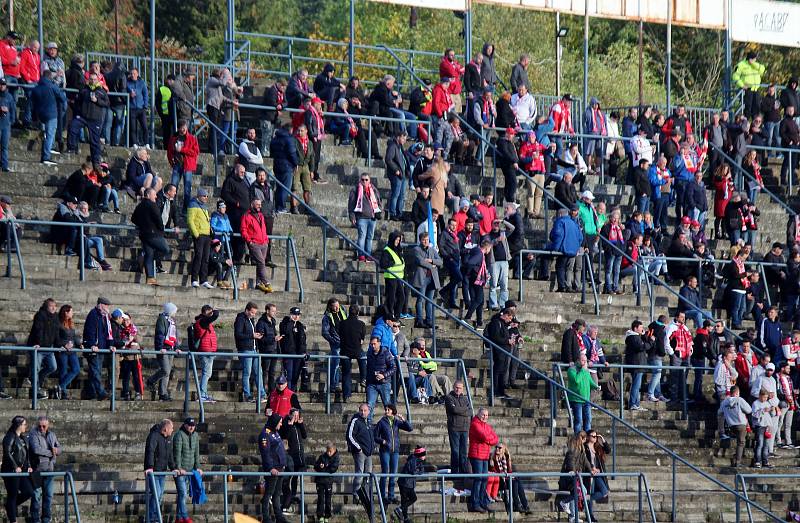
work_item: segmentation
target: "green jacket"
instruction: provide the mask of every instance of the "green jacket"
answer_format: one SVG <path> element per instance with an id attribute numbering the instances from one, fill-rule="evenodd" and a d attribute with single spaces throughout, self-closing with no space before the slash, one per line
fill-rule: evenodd
<path id="1" fill-rule="evenodd" d="M 583 226 L 584 234 L 587 236 L 596 236 L 601 226 L 596 222 L 593 210 L 589 204 L 588 204 L 582 200 L 578 202 L 579 209 L 579 213 L 578 215 L 580 222 Z"/>
<path id="2" fill-rule="evenodd" d="M 765 66 L 757 62 L 750 63 L 747 59 L 743 59 L 735 66 L 732 79 L 737 87 L 742 88 L 758 87 L 761 82 L 761 78 L 765 71 Z"/>
<path id="3" fill-rule="evenodd" d="M 600 388 L 593 380 L 589 371 L 583 367 L 579 372 L 576 367 L 569 367 L 567 374 L 568 382 L 567 387 L 570 392 L 568 396 L 570 402 L 577 403 L 586 403 L 590 398 L 591 389 L 598 389 Z"/>
<path id="4" fill-rule="evenodd" d="M 183 427 L 173 435 L 173 452 L 175 465 L 177 468 L 189 471 L 198 469 L 200 464 L 199 441 L 199 437 L 197 433 L 189 434 Z"/>

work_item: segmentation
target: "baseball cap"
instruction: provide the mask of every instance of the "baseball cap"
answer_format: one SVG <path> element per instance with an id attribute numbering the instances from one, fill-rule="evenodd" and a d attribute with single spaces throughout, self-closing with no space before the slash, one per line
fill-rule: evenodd
<path id="1" fill-rule="evenodd" d="M 687 216 L 683 216 L 681 219 L 681 223 L 684 224 L 691 224 L 691 218 Z"/>
<path id="2" fill-rule="evenodd" d="M 278 379 L 276 383 L 279 384 L 286 384 L 288 383 L 287 379 L 285 375 L 281 375 Z"/>
<path id="3" fill-rule="evenodd" d="M 0 78 L 0 85 L 7 85 L 7 80 L 4 78 Z"/>
<path id="4" fill-rule="evenodd" d="M 505 303 L 505 308 L 510 308 L 517 307 L 517 303 L 515 301 L 511 300 L 507 300 Z"/>
<path id="5" fill-rule="evenodd" d="M 516 135 L 516 131 L 514 128 L 510 127 L 507 127 L 505 131 L 506 135 L 511 136 L 512 136 Z"/>
<path id="6" fill-rule="evenodd" d="M 193 426 L 197 425 L 196 424 L 196 422 L 195 418 L 191 417 L 186 417 L 183 423 L 186 425 Z"/>
<path id="7" fill-rule="evenodd" d="M 771 362 L 767 364 L 765 368 L 767 369 L 765 370 L 770 370 L 774 371 L 775 370 L 775 366 L 774 363 Z"/>
<path id="8" fill-rule="evenodd" d="M 575 212 L 579 210 L 578 206 L 574 204 L 572 204 L 571 206 L 570 204 L 569 211 L 571 212 Z"/>
<path id="9" fill-rule="evenodd" d="M 573 101 L 576 99 L 569 93 L 562 95 L 562 99 L 569 101 Z"/>
<path id="10" fill-rule="evenodd" d="M 21 39 L 21 35 L 15 31 L 11 30 L 13 31 L 8 31 L 5 36 L 7 37 L 5 38 Z"/>
<path id="11" fill-rule="evenodd" d="M 64 201 L 65 203 L 69 203 L 78 204 L 79 202 L 77 198 L 74 196 L 68 195 L 64 197 Z"/>
<path id="12" fill-rule="evenodd" d="M 119 318 L 124 316 L 124 311 L 121 309 L 117 308 L 111 313 L 111 317 L 115 319 L 118 318 Z"/>
<path id="13" fill-rule="evenodd" d="M 49 42 L 45 47 L 45 49 L 49 49 L 54 48 L 58 49 L 58 46 L 56 42 Z"/>
<path id="14" fill-rule="evenodd" d="M 10 196 L 2 195 L 4 196 L 0 196 L 0 202 L 6 204 L 12 204 L 12 200 Z"/>
<path id="15" fill-rule="evenodd" d="M 209 196 L 208 192 L 203 188 L 202 187 L 197 189 L 197 196 L 200 197 L 205 197 Z"/>
<path id="16" fill-rule="evenodd" d="M 580 197 L 584 199 L 592 200 L 596 199 L 595 198 L 593 194 L 590 190 L 586 190 L 581 193 Z"/>
<path id="17" fill-rule="evenodd" d="M 470 206 L 470 200 L 469 200 L 466 198 L 461 198 L 459 207 L 461 208 Z"/>
<path id="18" fill-rule="evenodd" d="M 691 226 L 694 227 L 700 227 L 700 225 L 699 221 L 695 220 L 691 220 Z"/>
<path id="19" fill-rule="evenodd" d="M 315 103 L 323 104 L 323 102 L 320 98 L 315 96 L 315 97 L 312 98 L 311 101 L 312 104 Z"/>
<path id="20" fill-rule="evenodd" d="M 290 310 L 290 314 L 293 315 L 301 315 L 301 309 L 298 307 L 292 307 Z"/>

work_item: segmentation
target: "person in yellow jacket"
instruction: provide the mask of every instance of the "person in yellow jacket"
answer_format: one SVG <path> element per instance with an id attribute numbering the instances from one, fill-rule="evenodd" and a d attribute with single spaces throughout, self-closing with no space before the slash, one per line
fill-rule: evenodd
<path id="1" fill-rule="evenodd" d="M 188 229 L 192 237 L 194 250 L 191 268 L 191 286 L 196 288 L 202 286 L 209 289 L 215 286 L 208 282 L 208 262 L 210 254 L 211 236 L 210 216 L 206 206 L 209 196 L 205 189 L 199 188 L 195 197 L 191 201 L 188 206 L 187 219 Z"/>
<path id="2" fill-rule="evenodd" d="M 757 52 L 751 51 L 747 53 L 746 58 L 742 60 L 736 65 L 732 76 L 732 80 L 737 88 L 744 90 L 744 114 L 747 118 L 751 119 L 759 113 L 760 101 L 760 96 L 758 93 L 758 89 L 765 71 L 765 66 L 757 61 Z"/>
<path id="3" fill-rule="evenodd" d="M 437 373 L 438 367 L 438 363 L 432 359 L 426 349 L 426 342 L 425 338 L 419 337 L 414 342 L 419 349 L 420 359 L 421 357 L 420 368 L 428 375 L 433 397 L 437 399 L 439 404 L 444 404 L 445 395 L 452 390 L 452 384 L 450 379 L 445 373 Z"/>

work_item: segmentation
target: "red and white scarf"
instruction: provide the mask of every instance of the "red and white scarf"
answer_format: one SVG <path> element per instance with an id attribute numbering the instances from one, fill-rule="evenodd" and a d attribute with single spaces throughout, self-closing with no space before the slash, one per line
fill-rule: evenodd
<path id="1" fill-rule="evenodd" d="M 778 383 L 784 396 L 785 400 L 788 404 L 790 410 L 796 410 L 796 407 L 794 398 L 793 385 L 791 381 L 787 375 L 780 373 L 778 376 Z"/>
<path id="2" fill-rule="evenodd" d="M 363 211 L 364 199 L 365 194 L 374 213 L 380 212 L 380 208 L 375 189 L 370 184 L 366 186 L 366 191 L 363 184 L 359 182 L 357 189 L 357 198 L 354 211 L 359 213 Z"/>
<path id="3" fill-rule="evenodd" d="M 308 144 L 309 140 L 307 135 L 303 136 L 299 135 L 300 134 L 295 134 L 296 139 L 298 140 L 302 147 L 304 155 L 308 153 Z"/>

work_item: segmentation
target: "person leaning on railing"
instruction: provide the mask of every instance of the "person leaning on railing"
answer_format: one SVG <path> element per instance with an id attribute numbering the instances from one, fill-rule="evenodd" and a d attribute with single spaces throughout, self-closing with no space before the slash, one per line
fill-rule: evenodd
<path id="1" fill-rule="evenodd" d="M 23 436 L 28 426 L 25 416 L 16 415 L 12 418 L 11 425 L 3 438 L 2 443 L 3 456 L 0 466 L 0 473 L 30 473 L 34 470 L 30 467 L 28 439 Z M 21 477 L 2 477 L 6 490 L 5 508 L 9 523 L 17 523 L 17 509 L 19 505 L 23 504 L 34 496 L 34 489 L 30 476 Z"/>

